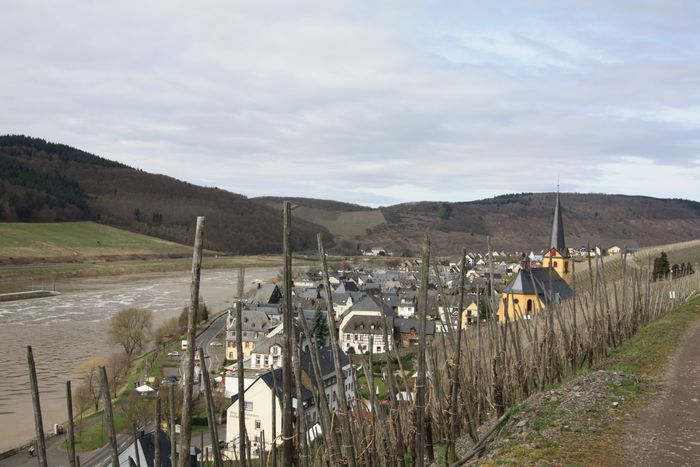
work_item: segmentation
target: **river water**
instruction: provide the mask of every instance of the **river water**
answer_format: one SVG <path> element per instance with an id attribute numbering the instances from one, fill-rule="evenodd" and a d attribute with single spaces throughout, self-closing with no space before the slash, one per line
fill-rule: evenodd
<path id="1" fill-rule="evenodd" d="M 66 420 L 65 393 L 65 382 L 73 377 L 73 371 L 77 363 L 92 356 L 106 356 L 122 350 L 110 344 L 107 335 L 109 319 L 121 309 L 132 307 L 144 308 L 152 311 L 154 329 L 167 319 L 178 315 L 189 302 L 190 272 L 158 273 L 92 278 L 66 279 L 56 284 L 56 289 L 62 294 L 52 297 L 0 303 L 0 445 L 0 452 L 17 445 L 35 436 L 25 347 L 31 344 L 36 364 L 45 430 Z M 200 296 L 204 298 L 211 313 L 223 310 L 230 304 L 236 289 L 237 273 L 233 270 L 202 270 Z M 278 268 L 248 268 L 246 272 L 246 286 L 255 280 L 266 280 L 276 275 Z"/>

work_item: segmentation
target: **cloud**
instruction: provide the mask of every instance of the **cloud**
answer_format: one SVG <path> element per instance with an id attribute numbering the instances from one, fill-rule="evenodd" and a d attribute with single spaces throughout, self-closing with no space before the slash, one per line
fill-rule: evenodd
<path id="1" fill-rule="evenodd" d="M 467 200 L 507 192 L 552 190 L 559 174 L 564 188 L 665 196 L 654 182 L 654 171 L 662 166 L 669 186 L 684 186 L 683 194 L 666 193 L 700 200 L 700 189 L 684 181 L 700 156 L 697 134 L 699 100 L 700 44 L 695 40 L 700 24 L 697 5 L 690 2 L 490 2 L 367 2 L 343 1 L 221 2 L 68 2 L 31 1 L 6 4 L 0 22 L 0 98 L 0 132 L 28 134 L 80 147 L 143 169 L 252 196 L 277 195 L 321 197 L 375 205 L 421 200 Z M 609 177 L 631 163 L 635 174 L 622 184 Z"/>

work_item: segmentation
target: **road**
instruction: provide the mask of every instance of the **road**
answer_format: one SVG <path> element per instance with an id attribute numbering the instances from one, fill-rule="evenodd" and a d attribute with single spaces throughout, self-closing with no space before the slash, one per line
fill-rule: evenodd
<path id="1" fill-rule="evenodd" d="M 218 334 L 224 329 L 227 318 L 227 313 L 224 313 L 213 320 L 210 325 L 196 336 L 196 341 L 197 347 L 202 347 L 205 351 L 209 349 L 209 345 Z M 88 467 L 105 467 L 110 465 L 110 454 L 106 446 L 98 452 L 98 454 L 88 461 L 80 464 Z M 130 438 L 126 435 L 119 435 L 118 442 L 118 447 L 120 454 L 130 443 Z M 216 360 L 215 366 L 208 362 L 207 364 L 215 368 L 218 364 L 218 357 L 211 357 Z M 209 442 L 208 431 L 205 434 L 205 442 Z M 225 426 L 222 434 L 225 435 Z"/>

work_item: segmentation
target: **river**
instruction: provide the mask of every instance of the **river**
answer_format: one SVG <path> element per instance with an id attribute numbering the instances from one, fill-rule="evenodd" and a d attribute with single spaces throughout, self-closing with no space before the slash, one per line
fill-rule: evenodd
<path id="1" fill-rule="evenodd" d="M 189 302 L 190 272 L 158 273 L 92 278 L 66 279 L 56 283 L 56 290 L 61 294 L 52 297 L 0 303 L 0 351 L 3 355 L 0 369 L 0 452 L 34 437 L 34 429 L 26 355 L 27 344 L 32 346 L 37 369 L 45 430 L 66 420 L 65 393 L 65 382 L 73 377 L 73 371 L 77 363 L 92 356 L 106 356 L 122 350 L 109 343 L 107 334 L 109 319 L 121 309 L 132 307 L 144 308 L 152 311 L 154 330 L 166 319 L 178 315 Z M 204 298 L 211 313 L 220 311 L 229 306 L 236 288 L 237 272 L 233 270 L 204 270 L 201 277 L 200 296 Z M 246 287 L 254 280 L 266 280 L 275 276 L 280 268 L 248 268 L 246 272 Z"/>

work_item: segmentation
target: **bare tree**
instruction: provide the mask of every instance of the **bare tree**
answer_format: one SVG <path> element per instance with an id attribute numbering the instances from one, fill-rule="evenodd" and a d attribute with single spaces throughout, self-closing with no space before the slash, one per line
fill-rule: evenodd
<path id="1" fill-rule="evenodd" d="M 108 358 L 106 368 L 109 376 L 111 389 L 115 399 L 117 397 L 118 386 L 127 375 L 130 363 L 127 355 L 119 353 L 114 353 Z"/>
<path id="2" fill-rule="evenodd" d="M 154 342 L 157 347 L 161 347 L 170 342 L 179 338 L 183 334 L 183 329 L 180 324 L 178 317 L 172 317 L 163 322 L 154 333 Z"/>
<path id="3" fill-rule="evenodd" d="M 140 427 L 144 426 L 151 421 L 154 413 L 153 402 L 150 398 L 144 397 L 134 392 L 132 392 L 119 407 L 119 409 L 124 415 L 128 422 L 127 425 L 128 429 L 135 427 Z"/>
<path id="4" fill-rule="evenodd" d="M 124 349 L 125 353 L 131 358 L 134 352 L 143 350 L 148 342 L 150 337 L 152 324 L 152 313 L 148 310 L 137 308 L 127 308 L 117 313 L 110 321 L 109 335 L 113 343 L 121 345 Z"/>
<path id="5" fill-rule="evenodd" d="M 79 390 L 80 397 L 82 397 L 81 390 L 85 391 L 89 397 L 89 399 L 94 406 L 94 410 L 97 411 L 99 406 L 101 391 L 99 376 L 99 368 L 106 364 L 105 360 L 99 357 L 91 357 L 77 364 L 75 370 L 75 374 L 82 380 L 84 389 L 81 387 Z"/>
<path id="6" fill-rule="evenodd" d="M 82 423 L 84 419 L 85 412 L 92 406 L 93 402 L 90 389 L 84 382 L 74 390 L 72 399 L 73 407 L 78 414 L 78 439 L 81 439 L 82 431 Z"/>

